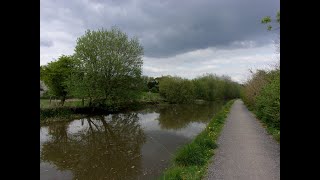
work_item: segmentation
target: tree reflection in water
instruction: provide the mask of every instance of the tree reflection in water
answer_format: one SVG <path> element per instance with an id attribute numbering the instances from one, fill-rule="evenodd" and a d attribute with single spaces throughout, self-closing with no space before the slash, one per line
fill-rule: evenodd
<path id="1" fill-rule="evenodd" d="M 205 123 L 211 120 L 211 119 L 218 110 L 222 107 L 223 103 L 224 102 L 210 102 L 206 103 L 198 104 L 173 105 L 161 107 L 159 110 L 159 119 L 158 117 L 159 124 L 162 129 L 173 129 L 175 130 L 185 128 L 189 123 L 194 122 L 200 122 Z"/>
<path id="2" fill-rule="evenodd" d="M 53 124 L 49 126 L 49 132 L 50 140 L 43 144 L 40 157 L 42 161 L 54 164 L 58 170 L 69 170 L 73 173 L 74 179 L 136 179 L 141 173 L 141 146 L 145 143 L 146 139 L 145 135 L 139 124 L 137 113 L 129 113 L 125 114 L 118 114 L 106 116 L 101 116 L 92 118 L 88 118 L 81 120 L 81 130 L 74 133 L 68 132 L 69 123 L 65 123 Z"/>

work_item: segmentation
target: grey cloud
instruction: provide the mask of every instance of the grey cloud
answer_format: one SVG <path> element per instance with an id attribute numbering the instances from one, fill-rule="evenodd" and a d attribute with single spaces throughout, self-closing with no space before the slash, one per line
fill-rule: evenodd
<path id="1" fill-rule="evenodd" d="M 85 29 L 109 28 L 112 26 L 117 26 L 131 36 L 136 36 L 140 39 L 145 51 L 145 55 L 149 57 L 168 57 L 198 49 L 203 49 L 209 47 L 231 48 L 248 47 L 258 47 L 270 43 L 269 39 L 271 35 L 260 22 L 261 18 L 268 15 L 275 15 L 279 7 L 279 0 L 273 0 L 266 1 L 258 0 L 223 0 L 175 1 L 170 0 L 162 1 L 137 0 L 135 1 L 126 0 L 118 1 L 103 1 L 99 0 L 89 1 L 81 1 L 75 0 L 65 1 L 59 0 L 54 3 L 47 1 L 41 1 L 41 21 L 63 21 L 66 19 L 71 22 L 78 21 L 82 28 L 70 26 L 70 33 L 74 31 L 76 35 L 83 34 Z M 243 42 L 252 42 L 247 45 Z"/>

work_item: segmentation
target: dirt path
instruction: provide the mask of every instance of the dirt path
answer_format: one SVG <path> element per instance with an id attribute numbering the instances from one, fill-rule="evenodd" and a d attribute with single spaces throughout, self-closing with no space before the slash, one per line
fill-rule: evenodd
<path id="1" fill-rule="evenodd" d="M 213 159 L 213 163 L 209 165 L 207 177 L 203 179 L 219 179 L 230 180 L 234 179 L 253 180 L 267 180 L 280 179 L 280 145 L 269 135 L 267 133 L 258 120 L 256 120 L 251 112 L 250 113 L 241 100 L 236 100 L 231 109 L 230 114 L 226 120 L 224 128 L 218 140 L 218 148 Z"/>

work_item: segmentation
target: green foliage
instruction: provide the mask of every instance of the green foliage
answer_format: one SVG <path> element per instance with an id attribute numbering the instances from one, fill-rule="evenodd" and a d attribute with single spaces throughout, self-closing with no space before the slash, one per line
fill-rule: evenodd
<path id="1" fill-rule="evenodd" d="M 152 77 L 144 76 L 142 76 L 143 86 L 143 91 L 146 92 L 150 91 L 154 93 L 158 93 L 159 91 L 159 81 L 156 79 Z"/>
<path id="2" fill-rule="evenodd" d="M 200 133 L 192 142 L 184 146 L 178 150 L 176 154 L 174 160 L 174 164 L 170 168 L 166 170 L 160 178 L 161 180 L 170 179 L 174 180 L 177 179 L 200 179 L 204 176 L 207 169 L 208 163 L 214 154 L 214 149 L 217 148 L 216 141 L 222 129 L 225 120 L 232 104 L 233 104 L 234 100 L 231 100 L 215 115 L 208 125 L 205 130 Z"/>
<path id="3" fill-rule="evenodd" d="M 195 99 L 200 99 L 209 101 L 220 100 L 225 99 L 226 100 L 240 97 L 240 85 L 237 83 L 232 81 L 230 77 L 224 76 L 220 77 L 212 74 L 207 74 L 207 75 L 190 80 L 184 79 L 177 77 L 165 76 L 160 78 L 159 85 L 159 89 L 160 95 L 168 101 L 172 103 L 189 103 L 194 102 Z"/>
<path id="4" fill-rule="evenodd" d="M 160 97 L 159 93 L 147 92 L 142 92 L 141 98 L 140 101 L 144 102 L 157 103 L 161 102 L 164 100 Z"/>
<path id="5" fill-rule="evenodd" d="M 44 70 L 44 66 L 40 66 L 40 79 L 44 78 L 43 77 Z"/>
<path id="6" fill-rule="evenodd" d="M 142 87 L 142 91 L 144 92 L 148 92 L 149 91 L 148 82 L 150 77 L 146 76 L 141 76 L 141 80 L 143 85 Z"/>
<path id="7" fill-rule="evenodd" d="M 95 31 L 86 30 L 85 35 L 78 38 L 74 56 L 76 63 L 73 73 L 68 83 L 70 92 L 79 98 L 87 97 L 91 99 L 96 99 L 92 103 L 96 102 L 100 103 L 104 103 L 108 106 L 117 106 L 121 103 L 131 101 L 138 98 L 142 88 L 141 72 L 143 49 L 139 43 L 137 38 L 129 39 L 127 35 L 116 28 L 112 28 L 110 31 L 102 29 Z"/>
<path id="8" fill-rule="evenodd" d="M 158 93 L 159 92 L 158 88 L 154 87 L 152 87 L 150 91 L 153 93 Z"/>
<path id="9" fill-rule="evenodd" d="M 199 145 L 199 146 L 204 148 L 213 149 L 217 148 L 217 144 L 213 141 L 212 142 L 212 137 L 210 137 L 208 133 L 210 132 L 208 131 L 204 131 L 204 132 L 199 134 L 195 140 L 195 143 Z M 210 129 L 211 131 L 211 128 Z"/>
<path id="10" fill-rule="evenodd" d="M 158 92 L 159 92 L 159 83 L 156 79 L 152 78 L 149 79 L 151 80 L 149 80 L 147 85 L 149 90 L 155 93 Z"/>
<path id="11" fill-rule="evenodd" d="M 278 11 L 276 16 L 276 20 L 280 25 L 280 11 Z"/>
<path id="12" fill-rule="evenodd" d="M 197 99 L 201 99 L 211 101 L 222 99 L 229 99 L 238 98 L 240 95 L 240 85 L 237 83 L 232 81 L 230 77 L 224 76 L 220 77 L 215 75 L 209 74 L 206 75 L 193 80 L 195 85 L 196 85 L 196 95 Z"/>
<path id="13" fill-rule="evenodd" d="M 197 166 L 189 166 L 185 167 L 175 166 L 173 168 L 169 168 L 159 179 L 164 180 L 200 180 L 203 174 L 204 174 L 204 170 Z"/>
<path id="14" fill-rule="evenodd" d="M 196 87 L 196 95 L 197 99 L 201 99 L 205 100 L 212 101 L 219 99 L 223 99 L 223 88 L 222 81 L 218 78 L 220 77 L 210 74 L 194 79 L 194 83 Z"/>
<path id="15" fill-rule="evenodd" d="M 71 117 L 71 116 L 73 113 L 71 109 L 62 107 L 59 107 L 55 108 L 46 108 L 40 109 L 40 121 L 44 120 L 48 118 L 59 117 L 59 118 L 64 117 L 62 118 L 67 118 Z"/>
<path id="16" fill-rule="evenodd" d="M 250 79 L 246 82 L 244 88 L 243 87 L 242 97 L 243 101 L 249 106 L 249 108 L 253 107 L 256 103 L 256 97 L 260 94 L 261 90 L 266 84 L 268 81 L 268 75 L 266 71 L 262 70 L 257 70 L 256 74 L 251 71 L 252 74 Z"/>
<path id="17" fill-rule="evenodd" d="M 53 99 L 52 98 L 51 103 L 49 99 L 40 99 L 40 108 L 55 108 L 59 106 L 59 104 L 58 100 Z M 74 100 L 66 100 L 64 104 L 65 107 L 83 107 L 81 99 L 78 99 Z M 85 103 L 84 106 L 88 105 L 87 104 L 87 102 L 85 99 Z"/>
<path id="18" fill-rule="evenodd" d="M 272 23 L 272 20 L 270 16 L 265 16 L 267 17 L 262 18 L 261 23 L 264 24 L 269 24 Z M 280 26 L 280 11 L 278 11 L 276 15 L 276 21 Z M 269 31 L 272 30 L 273 26 L 269 25 L 267 27 L 267 28 Z"/>
<path id="19" fill-rule="evenodd" d="M 165 173 L 158 179 L 165 180 L 182 180 L 186 179 L 183 175 L 185 168 L 177 166 L 175 167 L 168 169 L 170 170 L 165 171 Z"/>
<path id="20" fill-rule="evenodd" d="M 257 117 L 268 124 L 268 125 L 272 126 L 277 129 L 280 129 L 280 72 L 276 72 L 276 75 L 273 77 L 271 77 L 270 82 L 263 87 L 259 95 L 258 97 L 257 95 L 255 107 Z"/>
<path id="21" fill-rule="evenodd" d="M 267 17 L 264 17 L 261 21 L 262 24 L 266 24 L 271 22 L 271 17 L 269 16 L 265 16 Z"/>
<path id="22" fill-rule="evenodd" d="M 195 88 L 193 83 L 189 80 L 178 77 L 174 77 L 169 76 L 165 77 L 162 77 L 159 83 L 159 89 L 160 95 L 166 99 L 168 101 L 172 103 L 190 103 L 194 102 L 195 98 Z"/>
<path id="23" fill-rule="evenodd" d="M 55 61 L 51 62 L 44 66 L 40 66 L 40 79 L 47 85 L 49 90 L 49 94 L 61 98 L 62 104 L 63 105 L 65 99 L 68 94 L 67 90 L 67 86 L 66 84 L 67 80 L 71 74 L 74 65 L 74 61 L 72 57 L 63 55 L 59 57 L 57 61 Z"/>
<path id="24" fill-rule="evenodd" d="M 268 132 L 273 135 L 276 140 L 280 142 L 280 68 L 276 68 L 276 69 L 269 71 L 258 70 L 256 73 L 252 74 L 252 77 L 246 83 L 241 94 L 242 98 L 244 102 L 248 107 L 251 110 L 257 115 L 257 118 L 261 120 L 267 127 Z"/>
<path id="25" fill-rule="evenodd" d="M 192 144 L 188 144 L 181 149 L 180 150 L 178 155 L 176 156 L 175 161 L 178 164 L 182 166 L 199 165 L 204 165 L 206 162 L 206 152 L 199 144 L 195 143 L 190 143 Z"/>

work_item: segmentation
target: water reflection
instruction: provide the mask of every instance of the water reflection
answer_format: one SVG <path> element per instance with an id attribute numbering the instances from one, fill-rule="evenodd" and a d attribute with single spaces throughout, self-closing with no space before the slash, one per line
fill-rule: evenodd
<path id="1" fill-rule="evenodd" d="M 208 103 L 197 104 L 185 105 L 170 105 L 170 107 L 163 107 L 159 109 L 159 115 L 158 119 L 159 121 L 159 125 L 164 129 L 175 129 L 175 130 L 187 127 L 188 124 L 192 122 L 202 122 L 204 123 L 209 121 L 213 116 L 216 112 L 221 107 L 223 103 L 221 102 L 210 102 Z"/>
<path id="2" fill-rule="evenodd" d="M 129 176 L 132 180 L 133 179 L 140 174 L 141 164 L 141 145 L 145 142 L 146 138 L 138 122 L 138 118 L 137 113 L 131 113 L 108 116 L 102 116 L 94 118 L 89 118 L 82 120 L 83 128 L 76 133 L 71 134 L 67 132 L 68 127 L 68 123 L 60 123 L 55 125 L 49 126 L 49 133 L 52 139 L 42 144 L 41 159 L 45 162 L 49 162 L 55 165 L 59 171 L 72 170 L 74 179 L 101 179 L 105 178 L 110 179 L 128 179 Z"/>
<path id="3" fill-rule="evenodd" d="M 150 107 L 140 111 L 102 116 L 96 116 L 70 122 L 54 123 L 40 128 L 40 179 L 155 179 L 169 164 L 172 154 L 176 149 L 189 141 L 204 128 L 206 124 L 223 104 L 221 101 L 220 103 L 211 103 L 188 105 L 171 105 Z"/>

